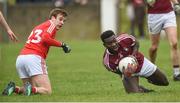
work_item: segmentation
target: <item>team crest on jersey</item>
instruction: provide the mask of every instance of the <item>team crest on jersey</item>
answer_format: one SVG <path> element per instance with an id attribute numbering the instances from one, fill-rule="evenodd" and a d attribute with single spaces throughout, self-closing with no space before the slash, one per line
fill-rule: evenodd
<path id="1" fill-rule="evenodd" d="M 128 51 L 128 48 L 122 48 L 126 51 Z"/>

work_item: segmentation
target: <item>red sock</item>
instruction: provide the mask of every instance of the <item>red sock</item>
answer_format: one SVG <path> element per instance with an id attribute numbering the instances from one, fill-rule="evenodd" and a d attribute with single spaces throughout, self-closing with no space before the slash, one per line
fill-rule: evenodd
<path id="1" fill-rule="evenodd" d="M 15 87 L 15 91 L 13 91 L 17 94 L 20 94 L 20 87 Z"/>
<path id="2" fill-rule="evenodd" d="M 32 93 L 35 94 L 37 93 L 37 87 L 32 87 Z"/>

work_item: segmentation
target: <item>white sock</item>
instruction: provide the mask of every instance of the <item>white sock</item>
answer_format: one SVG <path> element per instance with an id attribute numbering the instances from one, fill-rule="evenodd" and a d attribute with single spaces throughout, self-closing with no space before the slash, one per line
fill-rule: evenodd
<path id="1" fill-rule="evenodd" d="M 180 74 L 180 70 L 179 67 L 177 68 L 173 68 L 174 72 L 174 76 L 176 76 Z"/>

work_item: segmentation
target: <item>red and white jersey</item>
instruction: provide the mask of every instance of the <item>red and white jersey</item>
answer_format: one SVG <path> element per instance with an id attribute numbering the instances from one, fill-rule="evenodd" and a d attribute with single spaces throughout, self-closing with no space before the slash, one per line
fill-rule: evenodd
<path id="1" fill-rule="evenodd" d="M 60 47 L 62 44 L 62 42 L 60 42 L 54 39 L 56 34 L 56 30 L 57 32 L 55 25 L 51 22 L 53 21 L 49 20 L 35 27 L 32 31 L 23 49 L 21 50 L 20 55 L 35 54 L 40 56 L 45 59 L 49 50 L 49 47 L 52 46 Z"/>
<path id="2" fill-rule="evenodd" d="M 155 5 L 154 3 L 153 7 L 148 6 L 148 14 L 155 14 L 168 13 L 172 11 L 173 11 L 172 5 L 170 1 L 171 0 L 156 0 Z"/>
<path id="3" fill-rule="evenodd" d="M 115 71 L 118 66 L 119 61 L 123 58 L 127 56 L 132 55 L 133 51 L 133 48 L 135 44 L 135 38 L 133 36 L 126 34 L 122 34 L 120 35 L 116 38 L 118 42 L 119 45 L 118 52 L 117 54 L 111 54 L 108 50 L 108 49 L 105 50 L 103 58 L 103 62 L 104 66 L 108 69 L 113 69 L 110 71 Z M 140 52 L 136 52 L 133 56 L 137 59 L 138 63 L 139 64 L 137 69 L 136 72 L 136 73 L 140 71 L 142 67 L 144 59 L 143 53 L 142 55 Z"/>

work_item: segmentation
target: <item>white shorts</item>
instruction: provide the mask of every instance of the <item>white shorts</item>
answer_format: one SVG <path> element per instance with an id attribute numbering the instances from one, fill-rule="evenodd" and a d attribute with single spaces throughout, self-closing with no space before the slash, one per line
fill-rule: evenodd
<path id="1" fill-rule="evenodd" d="M 47 69 L 47 67 L 44 59 L 41 57 L 37 55 L 20 55 L 17 57 L 16 64 L 16 68 L 20 78 L 30 78 L 31 76 L 43 74 L 48 74 Z"/>
<path id="2" fill-rule="evenodd" d="M 174 11 L 171 11 L 173 12 L 158 14 L 148 14 L 148 29 L 150 34 L 159 34 L 161 31 L 162 30 L 165 28 L 170 27 L 175 27 L 177 26 L 176 21 L 176 17 Z"/>
<path id="3" fill-rule="evenodd" d="M 156 70 L 157 68 L 158 67 L 146 58 L 144 56 L 144 60 L 142 68 L 140 72 L 135 74 L 137 76 L 148 77 L 151 76 Z"/>

